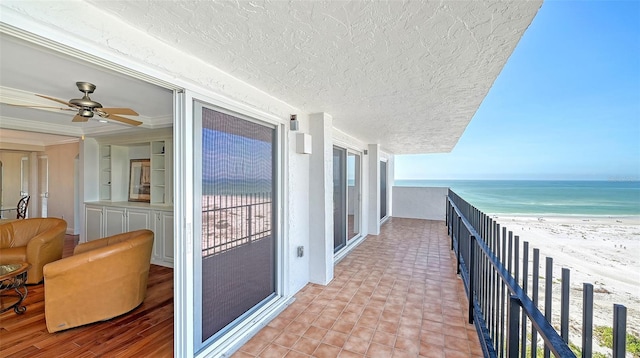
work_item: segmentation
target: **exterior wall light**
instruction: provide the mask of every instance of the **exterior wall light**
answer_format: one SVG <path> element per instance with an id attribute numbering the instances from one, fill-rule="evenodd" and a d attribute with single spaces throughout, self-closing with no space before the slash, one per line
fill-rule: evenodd
<path id="1" fill-rule="evenodd" d="M 299 123 L 297 119 L 297 115 L 296 114 L 292 114 L 290 117 L 290 130 L 293 131 L 298 131 L 299 129 Z"/>

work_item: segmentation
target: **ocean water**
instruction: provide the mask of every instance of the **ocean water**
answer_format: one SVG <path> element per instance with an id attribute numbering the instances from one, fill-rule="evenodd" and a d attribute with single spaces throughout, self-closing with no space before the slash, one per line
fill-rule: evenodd
<path id="1" fill-rule="evenodd" d="M 539 181 L 517 180 L 456 180 L 446 181 L 424 180 L 395 180 L 395 186 L 434 187 L 449 187 L 471 204 L 487 214 L 534 215 L 636 216 L 640 216 L 640 181 Z"/>

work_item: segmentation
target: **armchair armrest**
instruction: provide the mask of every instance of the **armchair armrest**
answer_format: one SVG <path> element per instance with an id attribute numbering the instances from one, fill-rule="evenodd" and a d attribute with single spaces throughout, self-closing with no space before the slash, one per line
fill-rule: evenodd
<path id="1" fill-rule="evenodd" d="M 48 263 L 61 259 L 63 248 L 66 228 L 66 224 L 44 231 L 32 238 L 26 245 L 26 260 L 32 265 L 28 273 L 28 279 L 27 283 L 37 283 L 43 280 L 43 267 Z"/>

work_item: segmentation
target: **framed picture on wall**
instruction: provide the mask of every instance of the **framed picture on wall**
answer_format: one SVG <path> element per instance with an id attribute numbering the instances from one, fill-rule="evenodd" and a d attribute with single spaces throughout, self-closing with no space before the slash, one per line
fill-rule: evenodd
<path id="1" fill-rule="evenodd" d="M 130 162 L 130 170 L 129 191 L 128 200 L 134 202 L 150 202 L 150 180 L 151 176 L 150 159 L 132 159 Z"/>

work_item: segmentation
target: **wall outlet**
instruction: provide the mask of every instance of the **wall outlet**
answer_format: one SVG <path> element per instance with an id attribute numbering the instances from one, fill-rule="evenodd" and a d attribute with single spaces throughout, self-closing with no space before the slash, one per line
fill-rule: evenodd
<path id="1" fill-rule="evenodd" d="M 297 246 L 297 257 L 303 257 L 304 255 L 304 248 L 303 246 L 299 246 L 298 248 Z"/>

